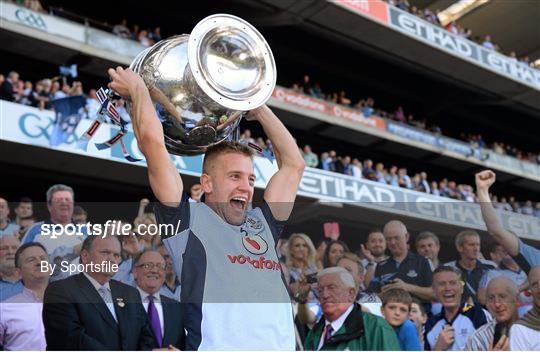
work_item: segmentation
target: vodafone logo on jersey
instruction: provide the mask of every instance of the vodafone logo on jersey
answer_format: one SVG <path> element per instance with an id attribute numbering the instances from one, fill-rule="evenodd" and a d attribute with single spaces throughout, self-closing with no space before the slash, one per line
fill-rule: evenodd
<path id="1" fill-rule="evenodd" d="M 261 236 L 257 235 L 248 235 L 242 237 L 242 243 L 245 249 L 249 252 L 256 255 L 260 255 L 266 253 L 268 250 L 268 245 L 267 243 Z"/>

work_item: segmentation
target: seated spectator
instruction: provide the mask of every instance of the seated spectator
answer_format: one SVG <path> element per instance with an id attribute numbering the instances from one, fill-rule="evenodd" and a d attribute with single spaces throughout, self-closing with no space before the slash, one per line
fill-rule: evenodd
<path id="1" fill-rule="evenodd" d="M 0 236 L 0 302 L 1 302 L 23 291 L 23 286 L 20 275 L 20 272 L 16 270 L 15 261 L 15 254 L 20 246 L 20 242 L 14 235 L 7 235 L 3 236 Z"/>
<path id="2" fill-rule="evenodd" d="M 289 255 L 287 263 L 286 263 L 291 275 L 291 284 L 299 281 L 304 276 L 313 276 L 318 272 L 315 257 L 316 253 L 315 248 L 311 240 L 307 235 L 300 233 L 294 233 L 289 239 Z"/>
<path id="3" fill-rule="evenodd" d="M 527 273 L 531 267 L 540 265 L 540 249 L 530 246 L 526 244 L 514 234 L 503 228 L 499 218 L 491 203 L 489 195 L 489 189 L 495 181 L 495 173 L 490 170 L 485 170 L 475 175 L 478 200 L 482 211 L 482 215 L 487 228 L 490 235 L 494 236 L 495 240 L 502 245 L 505 250 L 514 258 L 521 255 L 526 263 L 520 263 L 521 268 Z"/>
<path id="4" fill-rule="evenodd" d="M 313 153 L 310 146 L 309 145 L 305 145 L 303 149 L 303 157 L 307 167 L 313 167 L 313 168 L 317 167 L 319 163 L 319 158 L 318 160 L 317 154 Z"/>
<path id="5" fill-rule="evenodd" d="M 88 222 L 87 217 L 87 212 L 83 207 L 79 206 L 75 206 L 73 210 L 73 222 L 76 224 L 85 224 Z"/>
<path id="6" fill-rule="evenodd" d="M 48 256 L 43 246 L 38 243 L 29 243 L 20 247 L 15 254 L 15 262 L 16 270 L 24 283 L 24 287 L 21 293 L 13 296 L 0 304 L 0 344 L 4 350 L 45 350 L 46 346 L 42 316 L 43 302 L 44 293 L 49 281 L 49 270 L 41 270 L 41 262 L 48 262 Z"/>
<path id="7" fill-rule="evenodd" d="M 532 202 L 533 201 L 527 200 L 524 205 L 520 208 L 520 212 L 521 214 L 533 216 L 534 214 L 534 210 Z"/>
<path id="8" fill-rule="evenodd" d="M 385 238 L 383 233 L 378 229 L 374 229 L 369 232 L 367 237 L 366 244 L 362 244 L 360 249 L 364 258 L 363 263 L 366 270 L 371 266 L 375 267 L 378 263 L 383 261 L 389 258 L 385 253 L 387 247 Z M 369 284 L 370 279 L 367 283 Z"/>
<path id="9" fill-rule="evenodd" d="M 409 315 L 409 319 L 415 324 L 418 334 L 421 346 L 425 345 L 424 338 L 424 328 L 427 321 L 428 317 L 423 304 L 417 299 L 413 297 L 411 307 Z M 423 347 L 422 348 L 419 350 L 423 350 Z"/>
<path id="10" fill-rule="evenodd" d="M 386 184 L 386 171 L 383 163 L 377 163 L 375 167 L 375 173 L 377 182 L 381 183 Z"/>
<path id="11" fill-rule="evenodd" d="M 412 299 L 409 293 L 402 289 L 396 289 L 391 289 L 381 294 L 382 306 L 381 310 L 385 319 L 395 331 L 402 351 L 418 351 L 422 350 L 419 339 L 417 330 L 413 322 L 409 320 L 410 308 L 412 303 Z"/>
<path id="12" fill-rule="evenodd" d="M 399 178 L 398 173 L 397 175 L 398 170 L 397 166 L 393 165 L 392 165 L 389 170 L 389 172 L 386 177 L 386 183 L 394 187 L 399 187 Z"/>
<path id="13" fill-rule="evenodd" d="M 360 161 L 356 158 L 354 158 L 351 164 L 350 168 L 352 176 L 358 179 L 361 179 L 362 177 L 362 165 Z"/>
<path id="14" fill-rule="evenodd" d="M 329 171 L 332 171 L 330 170 L 331 168 L 332 160 L 330 157 L 328 152 L 323 152 L 321 155 L 320 159 L 321 169 Z"/>
<path id="15" fill-rule="evenodd" d="M 31 199 L 27 197 L 24 197 L 20 199 L 18 204 L 14 211 L 16 215 L 16 220 L 15 222 L 20 226 L 21 226 L 20 222 L 24 219 L 26 219 L 33 216 L 33 204 Z"/>
<path id="16" fill-rule="evenodd" d="M 534 266 L 530 271 L 528 278 L 529 286 L 530 286 L 534 301 L 533 307 L 523 318 L 516 321 L 512 326 L 510 330 L 510 340 L 509 344 L 510 350 L 517 351 L 540 350 L 540 266 Z"/>
<path id="17" fill-rule="evenodd" d="M 338 240 L 332 240 L 326 244 L 324 254 L 322 260 L 322 268 L 334 267 L 343 256 L 345 252 L 349 252 L 349 248 L 345 242 Z"/>
<path id="18" fill-rule="evenodd" d="M 429 183 L 427 179 L 427 174 L 426 172 L 422 172 L 418 175 L 420 176 L 419 189 L 422 192 L 429 193 L 427 194 L 431 193 L 431 188 Z"/>
<path id="19" fill-rule="evenodd" d="M 353 277 L 357 285 L 358 292 L 356 298 L 356 302 L 361 304 L 369 309 L 370 312 L 377 315 L 381 315 L 380 308 L 381 300 L 376 294 L 370 293 L 365 291 L 366 287 L 364 282 L 365 274 L 365 269 L 362 262 L 358 256 L 350 252 L 346 252 L 337 264 L 338 267 L 342 267 L 348 271 Z"/>
<path id="20" fill-rule="evenodd" d="M 442 311 L 428 319 L 425 330 L 425 350 L 442 351 L 459 351 L 463 350 L 469 337 L 481 326 L 487 323 L 487 316 L 479 305 L 467 305 L 463 299 L 463 294 L 464 290 L 460 280 L 460 273 L 456 271 L 453 267 L 445 266 L 441 266 L 433 272 L 433 290 L 438 301 L 442 303 Z"/>
<path id="21" fill-rule="evenodd" d="M 165 276 L 165 280 L 160 290 L 160 294 L 179 301 L 181 300 L 181 290 L 180 279 L 176 275 L 172 259 L 167 249 L 163 244 L 158 247 L 158 252 L 162 255 L 165 260 L 166 265 Z"/>
<path id="22" fill-rule="evenodd" d="M 160 290 L 164 284 L 167 265 L 165 259 L 156 251 L 146 251 L 136 256 L 133 261 L 133 274 L 144 308 L 147 313 L 149 322 L 152 330 L 155 341 L 155 346 L 162 348 L 173 348 L 185 350 L 185 335 L 182 316 L 183 316 L 182 307 L 179 302 L 160 294 Z"/>
<path id="23" fill-rule="evenodd" d="M 486 48 L 493 50 L 495 49 L 495 47 L 491 40 L 491 39 L 490 35 L 486 35 L 483 40 L 481 45 Z"/>
<path id="24" fill-rule="evenodd" d="M 369 159 L 364 160 L 364 161 L 362 173 L 363 177 L 370 180 L 376 181 L 377 179 L 376 173 L 374 169 L 373 168 L 373 161 L 370 159 Z"/>
<path id="25" fill-rule="evenodd" d="M 16 223 L 10 221 L 9 216 L 10 209 L 8 203 L 4 198 L 0 198 L 0 237 L 6 235 L 17 235 L 20 228 Z"/>
<path id="26" fill-rule="evenodd" d="M 351 158 L 350 156 L 346 156 L 342 158 L 341 157 L 340 163 L 341 161 L 343 172 L 343 174 L 351 176 L 353 176 L 353 172 L 352 167 Z"/>
<path id="27" fill-rule="evenodd" d="M 435 195 L 436 196 L 441 196 L 440 190 L 438 188 L 438 183 L 436 181 L 432 181 L 431 184 L 431 194 Z"/>
<path id="28" fill-rule="evenodd" d="M 480 236 L 476 231 L 470 230 L 464 230 L 457 234 L 455 241 L 455 245 L 460 258 L 457 260 L 446 263 L 445 266 L 451 266 L 461 273 L 461 277 L 465 283 L 464 298 L 466 300 L 470 298 L 476 298 L 480 281 L 483 275 L 489 270 L 494 269 L 494 266 L 490 263 L 480 258 L 481 254 L 481 243 Z"/>
<path id="29" fill-rule="evenodd" d="M 513 281 L 505 277 L 497 277 L 490 282 L 487 287 L 487 308 L 495 319 L 485 324 L 476 330 L 469 338 L 465 350 L 470 351 L 481 351 L 508 350 L 509 346 L 509 332 L 512 325 L 518 318 L 519 289 Z M 497 341 L 495 341 L 495 334 L 496 330 L 500 333 Z"/>
<path id="30" fill-rule="evenodd" d="M 203 191 L 202 186 L 198 183 L 197 183 L 190 187 L 190 198 L 194 200 L 195 201 L 200 201 Z"/>
<path id="31" fill-rule="evenodd" d="M 120 37 L 127 39 L 131 39 L 131 33 L 127 25 L 127 20 L 123 18 L 120 24 L 116 24 L 113 28 L 113 33 Z"/>
<path id="32" fill-rule="evenodd" d="M 321 297 L 321 304 L 323 311 L 323 316 L 309 333 L 304 344 L 305 350 L 399 350 L 399 344 L 396 335 L 383 318 L 362 311 L 360 306 L 355 302 L 356 292 L 356 285 L 351 275 L 343 268 L 332 267 L 323 270 L 318 276 L 318 287 Z"/>
<path id="33" fill-rule="evenodd" d="M 408 189 L 412 189 L 413 187 L 413 185 L 411 179 L 407 174 L 407 169 L 405 168 L 400 168 L 398 171 L 398 183 L 399 187 L 405 188 Z"/>

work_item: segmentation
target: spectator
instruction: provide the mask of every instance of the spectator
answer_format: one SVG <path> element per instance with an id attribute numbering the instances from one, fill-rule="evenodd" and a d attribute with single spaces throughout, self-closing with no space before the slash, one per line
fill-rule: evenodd
<path id="1" fill-rule="evenodd" d="M 426 324 L 425 333 L 425 350 L 450 351 L 459 351 L 463 350 L 468 339 L 478 328 L 486 323 L 487 319 L 486 315 L 479 305 L 467 305 L 462 298 L 464 290 L 460 280 L 460 273 L 455 268 L 448 266 L 441 266 L 433 272 L 433 290 L 438 301 L 441 301 L 443 307 L 441 312 L 431 317 Z"/>
<path id="2" fill-rule="evenodd" d="M 146 30 L 141 30 L 138 35 L 138 40 L 143 46 L 148 47 L 152 44 L 148 36 L 148 31 Z"/>
<path id="3" fill-rule="evenodd" d="M 396 333 L 402 351 L 418 351 L 422 350 L 418 336 L 418 332 L 413 322 L 409 321 L 410 308 L 412 303 L 412 299 L 409 293 L 401 289 L 395 288 L 397 289 L 391 289 L 381 294 L 382 304 L 381 310 L 385 319 L 394 330 Z"/>
<path id="4" fill-rule="evenodd" d="M 394 166 L 391 166 L 388 174 L 386 177 L 386 183 L 394 187 L 399 187 L 399 178 L 398 173 L 397 175 L 398 170 L 397 166 L 393 165 Z"/>
<path id="5" fill-rule="evenodd" d="M 356 285 L 353 278 L 344 268 L 325 268 L 318 276 L 318 286 L 321 297 L 321 303 L 324 314 L 324 318 L 319 321 L 309 333 L 304 344 L 305 350 L 399 350 L 399 345 L 396 336 L 389 325 L 382 318 L 361 311 L 361 307 L 354 302 L 356 295 Z"/>
<path id="6" fill-rule="evenodd" d="M 133 27 L 133 29 L 131 33 L 131 39 L 137 41 L 139 41 L 138 40 L 140 29 L 138 24 L 134 24 Z"/>
<path id="7" fill-rule="evenodd" d="M 14 211 L 16 215 L 16 221 L 17 225 L 21 226 L 21 221 L 28 218 L 33 216 L 33 204 L 31 199 L 27 197 L 24 197 L 20 199 L 18 204 Z M 0 202 L 0 210 L 1 208 L 1 200 Z"/>
<path id="8" fill-rule="evenodd" d="M 89 236 L 85 239 L 81 253 L 81 264 L 88 265 L 89 270 L 62 280 L 51 283 L 45 291 L 44 300 L 43 320 L 45 327 L 45 336 L 48 349 L 55 350 L 131 350 L 150 349 L 155 347 L 151 329 L 138 292 L 135 288 L 111 279 L 114 274 L 114 265 L 118 265 L 121 257 L 121 245 L 117 236 L 108 235 L 104 237 L 96 236 Z M 102 263 L 108 264 L 101 270 L 94 270 L 95 266 L 103 265 Z"/>
<path id="9" fill-rule="evenodd" d="M 349 106 L 351 105 L 351 101 L 350 99 L 346 97 L 346 92 L 342 90 L 339 94 L 338 103 L 342 105 Z"/>
<path id="10" fill-rule="evenodd" d="M 306 166 L 314 168 L 318 166 L 319 162 L 317 155 L 318 154 L 313 153 L 310 146 L 309 145 L 305 145 L 303 149 L 303 157 L 306 164 Z"/>
<path id="11" fill-rule="evenodd" d="M 309 75 L 304 75 L 302 86 L 302 90 L 304 94 L 308 95 L 312 95 L 312 89 Z"/>
<path id="12" fill-rule="evenodd" d="M 409 319 L 415 324 L 418 334 L 421 346 L 424 346 L 424 327 L 427 321 L 428 317 L 424 307 L 422 303 L 418 299 L 414 298 L 412 300 L 411 307 L 409 315 Z M 423 348 L 420 349 L 423 350 Z"/>
<path id="13" fill-rule="evenodd" d="M 160 290 L 164 284 L 167 267 L 166 261 L 159 252 L 153 251 L 147 251 L 136 256 L 133 262 L 133 275 L 135 279 L 137 288 L 140 294 L 143 305 L 148 317 L 155 341 L 155 346 L 162 348 L 173 348 L 185 350 L 185 335 L 182 316 L 183 316 L 182 307 L 179 302 L 160 294 Z"/>
<path id="14" fill-rule="evenodd" d="M 94 89 L 90 89 L 86 102 L 86 108 L 89 118 L 94 118 L 97 114 L 101 106 L 97 97 L 97 91 Z"/>
<path id="15" fill-rule="evenodd" d="M 190 187 L 190 198 L 196 201 L 200 201 L 202 196 L 203 192 L 202 186 L 199 184 L 197 183 Z"/>
<path id="16" fill-rule="evenodd" d="M 536 350 L 540 350 L 540 266 L 534 266 L 530 271 L 528 278 L 529 284 L 534 301 L 533 307 L 523 318 L 516 321 L 512 326 L 510 330 L 510 350 L 517 351 Z"/>
<path id="17" fill-rule="evenodd" d="M 391 256 L 390 258 L 377 264 L 373 278 L 370 283 L 368 290 L 375 292 L 385 292 L 390 289 L 395 288 L 402 288 L 426 303 L 435 297 L 431 288 L 432 280 L 432 272 L 429 263 L 426 258 L 409 251 L 408 245 L 409 235 L 405 226 L 401 221 L 393 220 L 386 224 L 383 231 Z M 369 267 L 368 271 L 373 269 Z"/>
<path id="18" fill-rule="evenodd" d="M 333 171 L 331 170 L 332 164 L 332 160 L 328 152 L 323 152 L 321 155 L 320 161 L 321 165 L 321 169 L 329 171 Z"/>
<path id="19" fill-rule="evenodd" d="M 0 99 L 10 101 L 14 102 L 15 98 L 16 90 L 16 86 L 19 80 L 19 75 L 16 71 L 12 71 L 8 73 L 7 79 L 4 80 L 0 86 Z"/>
<path id="20" fill-rule="evenodd" d="M 361 162 L 356 158 L 354 158 L 351 165 L 350 169 L 351 169 L 352 176 L 358 179 L 361 179 L 362 177 L 362 171 L 361 173 L 362 166 Z"/>
<path id="21" fill-rule="evenodd" d="M 31 242 L 38 242 L 43 244 L 50 256 L 50 260 L 52 264 L 57 264 L 56 268 L 51 277 L 53 281 L 61 278 L 60 267 L 61 262 L 65 261 L 69 262 L 76 258 L 79 254 L 83 240 L 86 235 L 86 227 L 80 227 L 81 234 L 75 236 L 66 234 L 66 225 L 73 224 L 73 220 L 74 190 L 70 187 L 62 184 L 58 184 L 48 188 L 46 196 L 47 202 L 47 206 L 50 216 L 49 220 L 36 223 L 28 230 L 22 241 L 23 244 Z M 58 236 L 49 236 L 47 231 L 43 231 L 48 227 L 49 231 L 54 223 Z"/>
<path id="22" fill-rule="evenodd" d="M 79 206 L 75 206 L 73 210 L 73 223 L 76 224 L 85 224 L 88 222 L 87 219 L 87 212 L 83 207 Z"/>
<path id="23" fill-rule="evenodd" d="M 240 141 L 244 142 L 245 143 L 251 143 L 255 144 L 256 142 L 254 138 L 252 138 L 251 130 L 247 129 L 246 128 L 240 137 Z"/>
<path id="24" fill-rule="evenodd" d="M 365 274 L 365 268 L 358 256 L 347 251 L 339 261 L 338 260 L 337 266 L 344 268 L 352 275 L 357 285 L 358 293 L 357 291 L 356 302 L 361 304 L 369 309 L 370 312 L 377 315 L 381 315 L 380 309 L 381 301 L 379 297 L 375 294 L 371 293 L 365 291 L 366 287 L 364 282 Z"/>
<path id="25" fill-rule="evenodd" d="M 345 242 L 338 240 L 332 240 L 327 244 L 325 249 L 324 254 L 322 261 L 322 267 L 325 268 L 332 267 L 336 266 L 338 261 L 342 258 L 345 252 L 349 252 L 349 248 Z"/>
<path id="26" fill-rule="evenodd" d="M 120 37 L 127 39 L 131 39 L 131 33 L 127 25 L 127 19 L 122 19 L 121 23 L 114 26 L 113 29 L 113 33 Z"/>
<path id="27" fill-rule="evenodd" d="M 351 158 L 350 156 L 346 156 L 342 158 L 340 162 L 341 162 L 343 171 L 343 174 L 351 176 L 353 176 L 353 172 L 352 167 Z"/>
<path id="28" fill-rule="evenodd" d="M 494 44 L 492 43 L 490 35 L 486 35 L 484 38 L 483 43 L 482 41 L 482 46 L 489 49 L 494 50 L 495 48 Z"/>
<path id="29" fill-rule="evenodd" d="M 149 38 L 155 43 L 159 42 L 162 38 L 161 33 L 161 28 L 159 27 L 155 27 L 153 31 L 149 34 Z"/>
<path id="30" fill-rule="evenodd" d="M 436 196 L 442 196 L 439 189 L 438 188 L 438 183 L 436 181 L 432 181 L 431 184 L 431 194 L 435 195 Z"/>
<path id="31" fill-rule="evenodd" d="M 0 236 L 0 302 L 1 302 L 23 291 L 23 286 L 20 275 L 20 272 L 16 270 L 15 261 L 15 254 L 20 246 L 20 242 L 14 235 L 7 235 L 3 236 Z"/>
<path id="32" fill-rule="evenodd" d="M 160 294 L 179 301 L 181 300 L 181 290 L 180 279 L 176 275 L 174 268 L 172 259 L 167 249 L 163 244 L 158 247 L 158 252 L 162 255 L 165 260 L 166 265 L 165 276 L 165 280 L 160 290 Z"/>
<path id="33" fill-rule="evenodd" d="M 44 333 L 44 329 L 42 317 L 43 299 L 44 292 L 48 284 L 49 276 L 49 270 L 41 270 L 41 263 L 48 262 L 48 256 L 43 246 L 38 243 L 29 243 L 20 247 L 15 254 L 15 260 L 16 270 L 22 279 L 24 286 L 22 292 L 11 297 L 0 305 L 0 344 L 4 350 L 45 350 L 46 346 Z"/>
<path id="34" fill-rule="evenodd" d="M 405 188 L 408 189 L 412 189 L 413 187 L 411 180 L 411 179 L 407 174 L 407 169 L 405 168 L 400 168 L 398 171 L 398 183 L 399 187 Z"/>
<path id="35" fill-rule="evenodd" d="M 381 183 L 386 184 L 386 171 L 384 168 L 384 164 L 382 163 L 377 163 L 375 169 L 375 174 L 377 182 Z"/>
<path id="36" fill-rule="evenodd" d="M 466 300 L 470 298 L 476 298 L 480 281 L 485 272 L 495 267 L 492 264 L 480 258 L 481 254 L 481 243 L 479 234 L 475 231 L 471 230 L 466 230 L 459 232 L 455 240 L 455 245 L 460 257 L 459 259 L 445 264 L 445 266 L 451 266 L 461 273 L 461 277 L 465 283 L 464 298 Z"/>
<path id="37" fill-rule="evenodd" d="M 430 193 L 431 193 L 431 188 L 427 179 L 427 173 L 425 172 L 421 172 L 420 175 L 420 179 L 419 188 L 421 192 Z"/>
<path id="38" fill-rule="evenodd" d="M 416 249 L 419 254 L 427 258 L 429 261 L 432 271 L 434 271 L 440 264 L 438 256 L 440 249 L 440 243 L 439 239 L 435 233 L 428 231 L 420 233 L 416 239 L 415 244 Z"/>
<path id="39" fill-rule="evenodd" d="M 514 234 L 504 229 L 491 203 L 489 195 L 489 188 L 495 181 L 496 176 L 494 172 L 490 170 L 485 170 L 475 175 L 476 181 L 477 193 L 479 202 L 481 207 L 482 215 L 489 233 L 494 236 L 496 241 L 500 243 L 507 252 L 514 258 L 521 254 L 527 263 L 521 268 L 527 273 L 531 267 L 540 265 L 540 249 L 535 248 L 524 243 Z"/>
<path id="40" fill-rule="evenodd" d="M 0 198 L 0 237 L 7 235 L 17 235 L 20 228 L 16 223 L 11 222 L 8 216 L 10 211 L 8 203 L 4 198 Z"/>
<path id="41" fill-rule="evenodd" d="M 509 332 L 512 325 L 518 318 L 519 289 L 513 281 L 505 277 L 497 277 L 490 282 L 487 287 L 487 307 L 494 319 L 477 329 L 469 339 L 465 348 L 468 351 L 479 351 L 508 350 L 509 344 Z M 495 342 L 495 332 L 497 329 L 500 333 L 499 338 Z"/>
<path id="42" fill-rule="evenodd" d="M 486 271 L 480 280 L 477 298 L 480 303 L 484 305 L 486 304 L 486 289 L 490 281 L 498 277 L 506 277 L 519 286 L 521 291 L 527 287 L 527 275 L 512 258 L 500 244 L 492 242 L 488 248 L 488 252 L 491 260 L 497 265 L 497 268 Z"/>
<path id="43" fill-rule="evenodd" d="M 364 160 L 364 161 L 362 173 L 363 177 L 370 180 L 376 181 L 377 179 L 376 173 L 374 169 L 373 168 L 373 161 L 370 159 L 369 159 Z"/>
<path id="44" fill-rule="evenodd" d="M 366 276 L 365 281 L 367 286 L 369 286 L 375 272 L 376 265 L 381 262 L 389 258 L 385 253 L 386 249 L 386 241 L 384 236 L 382 232 L 378 229 L 373 229 L 368 235 L 367 241 L 365 246 L 362 244 L 360 249 L 364 258 L 363 262 L 366 272 Z"/>

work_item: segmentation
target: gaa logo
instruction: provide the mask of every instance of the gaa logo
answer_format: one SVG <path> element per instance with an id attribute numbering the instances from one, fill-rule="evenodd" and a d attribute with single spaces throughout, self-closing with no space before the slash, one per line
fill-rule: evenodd
<path id="1" fill-rule="evenodd" d="M 15 13 L 16 18 L 22 23 L 26 25 L 40 29 L 46 31 L 47 29 L 46 23 L 40 15 L 27 11 L 23 9 L 18 9 Z"/>
<path id="2" fill-rule="evenodd" d="M 260 236 L 259 235 L 255 235 L 253 236 L 244 236 L 242 237 L 242 241 L 243 245 L 247 251 L 251 253 L 256 255 L 260 255 L 266 253 L 268 249 L 268 245 L 266 241 Z"/>

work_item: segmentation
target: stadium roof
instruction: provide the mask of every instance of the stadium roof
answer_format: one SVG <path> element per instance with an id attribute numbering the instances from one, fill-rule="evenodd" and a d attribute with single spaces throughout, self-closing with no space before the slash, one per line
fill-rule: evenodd
<path id="1" fill-rule="evenodd" d="M 499 45 L 502 51 L 507 54 L 513 51 L 520 57 L 527 56 L 533 61 L 540 58 L 540 1 L 536 0 L 521 0 L 517 1 L 503 0 L 491 0 L 464 15 L 456 22 L 461 26 L 465 28 L 470 28 L 475 36 L 483 37 L 485 35 L 490 35 L 493 42 Z M 438 9 L 442 11 L 457 1 L 455 0 L 409 0 L 410 4 L 416 6 L 420 9 L 428 8 L 434 12 Z"/>

